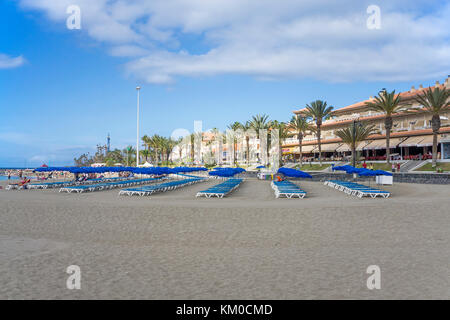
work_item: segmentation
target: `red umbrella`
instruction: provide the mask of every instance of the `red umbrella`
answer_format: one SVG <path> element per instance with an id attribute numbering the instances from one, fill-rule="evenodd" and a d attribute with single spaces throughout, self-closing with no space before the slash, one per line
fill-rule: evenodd
<path id="1" fill-rule="evenodd" d="M 49 165 L 43 164 L 41 167 L 47 168 L 48 166 Z"/>

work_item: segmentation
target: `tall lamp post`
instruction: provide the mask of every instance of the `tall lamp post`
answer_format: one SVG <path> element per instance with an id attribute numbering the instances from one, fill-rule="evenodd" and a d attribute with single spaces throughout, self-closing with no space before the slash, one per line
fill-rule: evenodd
<path id="1" fill-rule="evenodd" d="M 136 154 L 136 165 L 138 168 L 139 164 L 139 117 L 140 99 L 140 91 L 141 87 L 139 86 L 136 87 L 137 93 L 137 135 Z"/>

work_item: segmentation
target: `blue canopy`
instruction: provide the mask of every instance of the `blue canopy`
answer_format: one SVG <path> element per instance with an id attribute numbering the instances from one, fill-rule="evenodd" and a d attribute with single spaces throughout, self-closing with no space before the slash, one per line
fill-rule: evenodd
<path id="1" fill-rule="evenodd" d="M 245 169 L 241 168 L 215 168 L 213 171 L 209 172 L 209 175 L 214 176 L 227 177 L 231 177 L 235 175 L 246 171 Z"/>
<path id="2" fill-rule="evenodd" d="M 290 168 L 285 168 L 283 167 L 279 169 L 277 173 L 280 173 L 284 175 L 290 177 L 307 178 L 311 178 L 313 177 L 309 174 L 305 172 L 298 170 Z"/>
<path id="3" fill-rule="evenodd" d="M 360 175 L 361 176 L 372 176 L 383 175 L 392 176 L 392 173 L 381 170 L 371 170 L 363 168 L 356 168 L 352 166 L 348 165 L 343 165 L 345 166 L 337 166 L 332 168 L 333 170 L 337 170 L 344 171 L 347 173 L 356 173 Z"/>
<path id="4" fill-rule="evenodd" d="M 367 169 L 361 168 L 363 169 L 359 170 L 358 175 L 363 176 L 376 176 L 377 174 L 376 175 L 375 171 Z"/>
<path id="5" fill-rule="evenodd" d="M 177 171 L 173 169 L 165 167 L 152 167 L 148 168 L 130 167 L 48 167 L 46 168 L 38 168 L 33 171 L 38 172 L 50 172 L 54 171 L 67 172 L 78 174 L 102 173 L 111 172 L 129 172 L 139 174 L 159 175 L 162 174 L 177 173 Z"/>
<path id="6" fill-rule="evenodd" d="M 364 168 L 356 168 L 352 166 L 348 165 L 343 165 L 345 166 L 337 166 L 332 168 L 333 171 L 345 171 L 347 173 L 358 173 Z"/>
<path id="7" fill-rule="evenodd" d="M 257 167 L 257 169 L 266 168 L 266 166 L 262 165 L 261 165 Z"/>
<path id="8" fill-rule="evenodd" d="M 389 172 L 381 170 L 375 170 L 373 171 L 377 174 L 375 175 L 380 175 L 393 176 L 393 174 Z"/>
<path id="9" fill-rule="evenodd" d="M 198 171 L 208 171 L 208 169 L 203 167 L 175 167 L 174 169 L 173 167 L 174 172 L 179 173 L 195 172 Z"/>

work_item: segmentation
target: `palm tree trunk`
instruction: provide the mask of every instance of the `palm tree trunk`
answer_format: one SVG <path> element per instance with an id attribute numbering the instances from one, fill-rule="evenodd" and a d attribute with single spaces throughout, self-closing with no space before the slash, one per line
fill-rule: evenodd
<path id="1" fill-rule="evenodd" d="M 317 138 L 318 142 L 319 156 L 319 162 L 320 166 L 322 165 L 321 152 L 321 132 L 320 125 L 317 125 Z"/>
<path id="2" fill-rule="evenodd" d="M 435 168 L 437 164 L 437 148 L 438 146 L 437 139 L 439 132 L 441 124 L 440 117 L 439 115 L 433 115 L 432 118 L 432 125 L 433 137 L 432 156 L 432 167 Z"/>
<path id="3" fill-rule="evenodd" d="M 390 135 L 392 127 L 392 117 L 386 117 L 385 123 L 386 135 L 386 156 L 387 164 L 391 163 L 390 162 Z"/>
<path id="4" fill-rule="evenodd" d="M 352 163 L 353 167 L 356 167 L 356 148 L 352 146 Z"/>
<path id="5" fill-rule="evenodd" d="M 432 167 L 435 168 L 437 164 L 437 151 L 438 141 L 437 143 L 438 134 L 435 132 L 433 132 L 433 138 L 432 155 Z"/>
<path id="6" fill-rule="evenodd" d="M 282 145 L 280 142 L 279 147 L 279 167 L 282 167 L 283 165 L 283 158 L 282 160 L 283 154 L 282 149 Z"/>
<path id="7" fill-rule="evenodd" d="M 246 140 L 247 156 L 247 167 L 249 164 L 249 155 L 250 157 L 249 150 L 249 136 L 246 136 Z"/>
<path id="8" fill-rule="evenodd" d="M 300 160 L 299 158 L 300 162 L 300 167 L 302 167 L 302 138 L 297 139 L 299 140 L 299 150 Z"/>

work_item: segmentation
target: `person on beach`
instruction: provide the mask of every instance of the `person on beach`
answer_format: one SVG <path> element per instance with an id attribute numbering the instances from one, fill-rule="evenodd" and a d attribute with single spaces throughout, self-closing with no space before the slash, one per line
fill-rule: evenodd
<path id="1" fill-rule="evenodd" d="M 367 169 L 367 165 L 365 161 L 364 162 L 362 166 L 364 169 Z"/>

